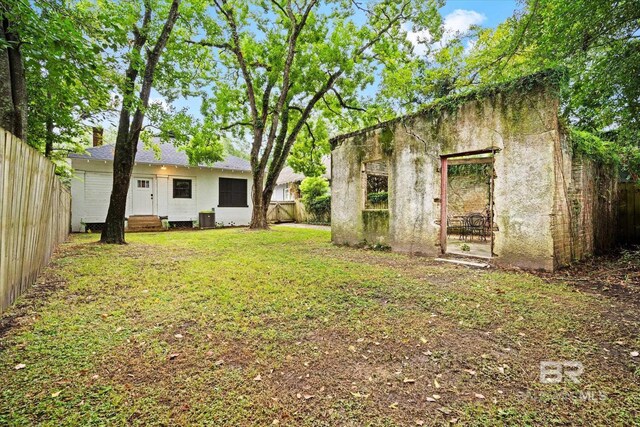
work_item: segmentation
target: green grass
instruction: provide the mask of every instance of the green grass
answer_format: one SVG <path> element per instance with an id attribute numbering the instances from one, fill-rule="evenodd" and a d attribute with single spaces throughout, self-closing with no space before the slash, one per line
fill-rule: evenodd
<path id="1" fill-rule="evenodd" d="M 640 368 L 629 352 L 639 347 L 637 305 L 599 295 L 582 293 L 563 283 L 551 283 L 528 273 L 471 270 L 437 264 L 425 258 L 331 246 L 327 231 L 278 227 L 264 233 L 238 229 L 127 235 L 129 246 L 96 245 L 96 235 L 77 235 L 65 245 L 39 281 L 3 318 L 4 331 L 0 344 L 0 425 L 270 425 L 277 419 L 280 425 L 416 425 L 416 421 L 438 425 L 451 421 L 479 425 L 581 425 L 639 424 Z M 579 360 L 586 366 L 582 384 L 543 385 L 537 380 L 541 360 Z M 586 390 L 605 394 L 606 399 L 584 399 Z M 435 403 L 429 401 L 434 394 L 441 396 Z"/>

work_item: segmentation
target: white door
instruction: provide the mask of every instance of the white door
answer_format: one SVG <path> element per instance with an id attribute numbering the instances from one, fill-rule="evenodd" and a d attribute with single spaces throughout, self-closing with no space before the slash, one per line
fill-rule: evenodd
<path id="1" fill-rule="evenodd" d="M 150 177 L 146 177 L 134 176 L 132 184 L 132 215 L 153 215 L 153 179 Z"/>

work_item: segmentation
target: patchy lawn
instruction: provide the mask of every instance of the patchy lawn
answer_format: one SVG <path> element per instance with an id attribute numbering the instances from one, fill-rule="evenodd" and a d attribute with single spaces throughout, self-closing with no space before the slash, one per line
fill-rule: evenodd
<path id="1" fill-rule="evenodd" d="M 638 302 L 604 295 L 569 284 L 518 272 L 473 270 L 437 264 L 425 258 L 331 246 L 328 231 L 281 227 L 268 232 L 251 232 L 240 229 L 129 235 L 127 247 L 94 244 L 96 235 L 78 235 L 62 247 L 50 268 L 16 306 L 3 315 L 0 327 L 0 425 L 72 425 L 77 424 L 188 425 L 439 425 L 449 422 L 471 425 L 630 425 L 640 422 L 640 358 L 630 354 L 640 350 Z M 540 384 L 539 363 L 544 360 L 581 362 L 585 365 L 581 383 Z"/>

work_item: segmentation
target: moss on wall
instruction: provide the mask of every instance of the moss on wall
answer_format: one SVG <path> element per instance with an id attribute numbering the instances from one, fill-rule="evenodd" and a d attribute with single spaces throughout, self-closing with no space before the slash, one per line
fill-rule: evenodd
<path id="1" fill-rule="evenodd" d="M 391 155 L 393 151 L 393 143 L 395 131 L 390 127 L 392 126 L 388 126 L 383 128 L 379 136 L 379 141 L 382 151 L 386 155 Z"/>
<path id="2" fill-rule="evenodd" d="M 389 210 L 364 210 L 362 213 L 362 217 L 364 238 L 367 242 L 376 243 L 386 243 L 388 239 L 389 227 Z"/>

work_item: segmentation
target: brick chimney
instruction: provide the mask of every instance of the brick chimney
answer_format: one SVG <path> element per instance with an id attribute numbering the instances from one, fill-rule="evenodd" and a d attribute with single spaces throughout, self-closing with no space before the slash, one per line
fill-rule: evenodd
<path id="1" fill-rule="evenodd" d="M 97 147 L 103 145 L 103 133 L 104 129 L 101 127 L 93 127 L 93 147 Z"/>

